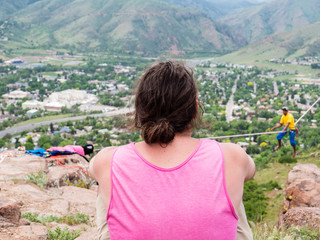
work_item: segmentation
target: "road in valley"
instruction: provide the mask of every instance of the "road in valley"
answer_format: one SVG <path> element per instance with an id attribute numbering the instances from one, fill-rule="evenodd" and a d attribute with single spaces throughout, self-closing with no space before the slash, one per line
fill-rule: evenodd
<path id="1" fill-rule="evenodd" d="M 35 128 L 42 126 L 47 126 L 51 124 L 52 123 L 59 123 L 69 121 L 73 121 L 82 120 L 88 117 L 108 117 L 113 116 L 126 114 L 132 112 L 133 110 L 129 108 L 124 108 L 117 110 L 98 114 L 84 115 L 60 119 L 50 120 L 29 124 L 24 125 L 11 128 L 0 131 L 0 138 L 2 138 L 7 134 L 11 134 L 11 135 L 19 133 L 25 131 L 29 131 Z"/>
<path id="2" fill-rule="evenodd" d="M 278 89 L 277 82 L 275 81 L 273 81 L 274 89 L 274 95 L 277 96 L 279 95 L 279 90 Z"/>
<path id="3" fill-rule="evenodd" d="M 236 92 L 237 86 L 237 81 L 239 80 L 240 76 L 241 75 L 238 75 L 232 88 L 232 93 L 227 103 L 226 108 L 226 121 L 229 122 L 233 119 L 232 115 L 234 106 L 234 101 L 233 97 L 235 92 Z"/>

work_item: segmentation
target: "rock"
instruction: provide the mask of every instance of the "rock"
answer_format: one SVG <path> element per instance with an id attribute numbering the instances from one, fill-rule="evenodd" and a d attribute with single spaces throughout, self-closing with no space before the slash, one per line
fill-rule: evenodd
<path id="1" fill-rule="evenodd" d="M 85 171 L 88 171 L 88 162 L 84 158 L 79 155 L 67 155 L 67 156 L 56 158 L 47 158 L 48 164 L 48 171 L 47 175 L 48 179 L 48 186 L 53 187 L 57 187 L 64 186 L 76 183 L 80 181 L 85 185 L 89 186 L 92 180 Z M 65 166 L 61 166 L 61 164 Z"/>
<path id="2" fill-rule="evenodd" d="M 319 152 L 314 152 L 309 155 L 311 157 L 317 157 L 319 154 Z"/>
<path id="3" fill-rule="evenodd" d="M 47 234 L 48 230 L 47 227 L 39 223 L 32 223 L 28 226 L 19 226 L 16 232 L 16 236 L 20 237 L 20 236 L 22 237 L 17 239 L 29 239 L 40 240 L 47 239 Z"/>
<path id="4" fill-rule="evenodd" d="M 291 208 L 298 207 L 320 207 L 320 168 L 313 164 L 298 164 L 289 172 L 285 194 L 286 199 L 284 205 L 288 205 L 290 209 Z"/>
<path id="5" fill-rule="evenodd" d="M 80 236 L 77 238 L 75 239 L 78 240 L 96 240 L 97 238 L 97 230 L 95 229 L 89 229 L 89 230 L 82 232 Z"/>
<path id="6" fill-rule="evenodd" d="M 279 214 L 278 220 L 278 224 L 282 226 L 289 226 L 293 224 L 299 226 L 307 226 L 307 224 L 310 220 L 314 225 L 320 226 L 320 168 L 313 164 L 297 164 L 288 174 L 287 186 L 285 192 L 285 198 L 283 202 L 283 206 L 282 213 Z"/>
<path id="7" fill-rule="evenodd" d="M 40 171 L 47 173 L 48 182 L 47 186 L 52 187 L 58 187 L 76 183 L 80 181 L 84 184 L 88 186 L 91 184 L 92 180 L 85 171 L 88 171 L 89 164 L 84 158 L 79 155 L 68 155 L 60 157 L 50 158 L 45 158 L 33 155 L 26 154 L 22 151 L 12 150 L 6 150 L 0 154 L 1 159 L 0 170 L 0 176 L 4 177 L 0 180 L 24 180 L 26 175 L 32 172 L 36 174 Z"/>
<path id="8" fill-rule="evenodd" d="M 31 223 L 29 220 L 22 218 L 20 220 L 20 225 L 30 225 Z"/>
<path id="9" fill-rule="evenodd" d="M 65 201 L 69 201 L 70 205 L 70 212 L 76 213 L 79 212 L 89 215 L 89 216 L 95 213 L 96 202 L 97 194 L 96 192 L 88 189 L 81 188 L 69 186 L 65 186 L 61 188 L 63 192 L 61 196 Z"/>
<path id="10" fill-rule="evenodd" d="M 1 229 L 1 228 L 5 228 L 17 226 L 18 225 L 11 222 L 11 221 L 1 216 L 0 217 L 0 231 Z"/>
<path id="11" fill-rule="evenodd" d="M 289 209 L 280 220 L 279 224 L 285 227 L 289 227 L 293 225 L 295 226 L 306 227 L 320 228 L 320 208 L 310 207 L 294 207 L 296 208 Z"/>
<path id="12" fill-rule="evenodd" d="M 47 163 L 46 159 L 38 156 L 26 154 L 23 152 L 15 150 L 6 150 L 0 154 L 2 159 L 0 166 L 0 176 L 3 176 L 3 180 L 14 179 L 24 179 L 25 175 L 31 172 L 45 171 L 47 171 Z"/>
<path id="13" fill-rule="evenodd" d="M 6 199 L 0 199 L 0 215 L 2 218 L 3 223 L 6 219 L 7 221 L 8 222 L 14 224 L 19 224 L 19 222 L 21 215 L 20 209 L 18 205 L 15 201 Z"/>
<path id="14" fill-rule="evenodd" d="M 97 231 L 95 224 L 95 209 L 97 193 L 97 186 L 90 189 L 82 188 L 68 185 L 78 184 L 84 186 L 89 186 L 93 181 L 84 171 L 74 166 L 81 166 L 84 170 L 88 170 L 88 162 L 80 156 L 76 155 L 70 155 L 58 159 L 58 161 L 70 167 L 62 167 L 55 159 L 49 158 L 44 158 L 30 155 L 14 150 L 8 150 L 0 153 L 0 240 L 10 240 L 14 239 L 33 240 L 46 239 L 47 229 L 48 226 L 54 229 L 58 226 L 63 228 L 67 225 L 55 222 L 46 223 L 46 227 L 39 223 L 30 222 L 29 220 L 20 218 L 21 213 L 37 213 L 41 216 L 47 216 L 51 215 L 59 217 L 71 214 L 82 213 L 90 216 L 88 224 L 77 224 L 73 226 L 67 226 L 71 230 L 80 230 L 82 239 L 96 239 Z M 32 172 L 36 173 L 41 170 L 47 174 L 48 182 L 47 187 L 42 189 L 35 184 L 25 182 L 25 175 Z M 15 209 L 20 210 L 16 214 L 12 214 Z M 2 199 L 12 199 L 12 201 L 4 200 Z M 5 204 L 8 207 L 4 208 Z"/>

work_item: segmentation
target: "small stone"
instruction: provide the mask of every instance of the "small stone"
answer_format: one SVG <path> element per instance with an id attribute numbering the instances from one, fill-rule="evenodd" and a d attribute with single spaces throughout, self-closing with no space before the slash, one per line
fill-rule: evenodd
<path id="1" fill-rule="evenodd" d="M 0 199 L 0 216 L 15 224 L 18 224 L 20 219 L 21 215 L 20 209 L 17 203 L 14 201 L 6 199 Z"/>
<path id="2" fill-rule="evenodd" d="M 30 225 L 31 223 L 29 220 L 22 218 L 20 220 L 20 225 Z"/>

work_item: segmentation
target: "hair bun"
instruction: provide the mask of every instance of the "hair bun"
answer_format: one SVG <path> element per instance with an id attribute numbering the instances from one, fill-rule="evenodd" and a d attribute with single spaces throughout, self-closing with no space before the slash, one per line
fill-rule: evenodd
<path id="1" fill-rule="evenodd" d="M 175 131 L 173 126 L 167 119 L 163 118 L 162 118 L 154 122 L 155 121 L 150 121 L 143 125 L 142 128 L 142 135 L 147 144 L 154 143 L 168 143 L 172 141 L 174 139 L 175 135 Z"/>

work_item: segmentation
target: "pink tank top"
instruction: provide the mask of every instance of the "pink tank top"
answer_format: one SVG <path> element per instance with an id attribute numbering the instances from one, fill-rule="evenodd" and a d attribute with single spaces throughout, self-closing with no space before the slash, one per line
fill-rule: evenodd
<path id="1" fill-rule="evenodd" d="M 107 219 L 111 240 L 214 240 L 231 240 L 236 239 L 237 217 L 227 192 L 225 180 L 224 157 L 220 145 L 216 141 L 201 139 L 195 151 L 181 164 L 173 168 L 162 168 L 154 165 L 142 157 L 136 149 L 134 143 L 119 147 L 113 155 L 111 165 L 111 198 L 107 215 Z"/>

